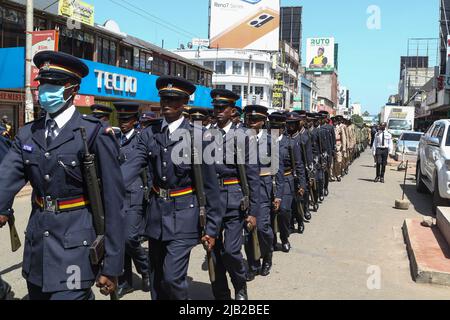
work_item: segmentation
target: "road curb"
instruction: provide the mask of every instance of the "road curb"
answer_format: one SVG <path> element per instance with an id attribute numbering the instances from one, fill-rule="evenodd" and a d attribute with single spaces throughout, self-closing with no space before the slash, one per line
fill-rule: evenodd
<path id="1" fill-rule="evenodd" d="M 428 228 L 421 225 L 421 221 L 408 219 L 404 221 L 403 231 L 409 257 L 412 275 L 415 282 L 425 284 L 432 284 L 446 286 L 450 286 L 450 247 L 437 227 Z"/>

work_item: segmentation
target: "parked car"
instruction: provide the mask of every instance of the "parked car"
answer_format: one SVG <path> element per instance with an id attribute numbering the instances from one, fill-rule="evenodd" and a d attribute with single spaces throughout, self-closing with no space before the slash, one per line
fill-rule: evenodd
<path id="1" fill-rule="evenodd" d="M 419 144 L 421 139 L 424 134 L 420 132 L 416 132 L 410 131 L 412 132 L 406 132 L 401 135 L 397 143 L 396 148 L 394 152 L 394 157 L 395 161 L 399 161 L 403 156 L 416 157 L 418 156 L 418 152 Z"/>
<path id="2" fill-rule="evenodd" d="M 423 193 L 430 192 L 433 196 L 433 213 L 436 214 L 438 206 L 448 206 L 450 197 L 450 120 L 440 120 L 435 122 L 421 139 L 419 146 L 418 158 L 416 176 L 416 187 L 418 192 Z"/>

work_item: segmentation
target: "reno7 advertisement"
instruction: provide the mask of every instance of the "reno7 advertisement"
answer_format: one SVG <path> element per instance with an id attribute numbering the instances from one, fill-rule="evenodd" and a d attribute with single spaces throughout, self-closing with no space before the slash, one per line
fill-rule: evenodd
<path id="1" fill-rule="evenodd" d="M 278 51 L 279 47 L 280 2 L 279 0 L 210 0 L 210 48 L 217 48 L 249 49 L 271 51 Z"/>

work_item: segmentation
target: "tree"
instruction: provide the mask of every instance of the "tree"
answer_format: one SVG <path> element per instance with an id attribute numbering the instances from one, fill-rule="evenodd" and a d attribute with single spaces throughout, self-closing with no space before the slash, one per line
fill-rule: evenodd
<path id="1" fill-rule="evenodd" d="M 370 114 L 367 110 L 365 113 L 364 111 L 363 117 L 369 117 L 370 115 Z"/>
<path id="2" fill-rule="evenodd" d="M 364 124 L 364 121 L 362 117 L 358 115 L 353 115 L 352 117 L 352 121 L 353 123 L 361 125 Z"/>

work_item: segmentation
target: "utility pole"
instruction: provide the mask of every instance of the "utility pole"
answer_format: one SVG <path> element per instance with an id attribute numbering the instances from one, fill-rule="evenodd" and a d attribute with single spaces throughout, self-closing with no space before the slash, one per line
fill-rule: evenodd
<path id="1" fill-rule="evenodd" d="M 252 104 L 251 99 L 250 101 L 251 83 L 251 74 L 252 70 L 251 66 L 252 62 L 252 55 L 250 55 L 249 58 L 249 62 L 248 77 L 248 81 L 247 98 L 247 104 Z"/>
<path id="2" fill-rule="evenodd" d="M 33 30 L 34 20 L 33 0 L 27 0 L 26 15 L 26 55 L 25 72 L 26 76 L 25 81 L 25 122 L 30 122 L 34 120 L 34 107 L 33 98 L 31 90 L 31 77 L 32 43 L 32 34 Z"/>

